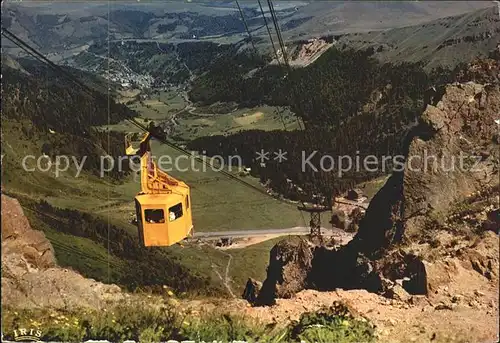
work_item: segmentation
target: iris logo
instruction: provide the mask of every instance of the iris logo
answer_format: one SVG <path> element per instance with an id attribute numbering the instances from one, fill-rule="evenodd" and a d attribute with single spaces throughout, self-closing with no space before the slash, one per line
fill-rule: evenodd
<path id="1" fill-rule="evenodd" d="M 14 340 L 17 341 L 27 341 L 40 342 L 41 340 L 42 335 L 42 331 L 38 329 L 30 329 L 30 330 L 23 328 L 19 328 L 21 329 L 14 330 Z"/>

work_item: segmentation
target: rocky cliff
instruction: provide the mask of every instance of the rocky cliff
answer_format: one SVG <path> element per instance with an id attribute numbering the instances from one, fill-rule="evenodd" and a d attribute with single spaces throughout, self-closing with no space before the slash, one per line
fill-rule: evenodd
<path id="1" fill-rule="evenodd" d="M 2 306 L 16 308 L 24 308 L 49 307 L 62 309 L 76 307 L 84 307 L 101 308 L 111 301 L 116 301 L 121 299 L 125 296 L 117 286 L 103 284 L 86 278 L 71 270 L 58 267 L 52 246 L 43 233 L 32 228 L 21 207 L 17 200 L 2 194 L 1 199 L 2 205 L 1 212 L 2 252 L 2 275 L 1 279 L 2 289 Z"/>
<path id="2" fill-rule="evenodd" d="M 395 243 L 421 235 L 431 222 L 442 222 L 450 210 L 452 204 L 463 201 L 473 193 L 495 187 L 499 182 L 498 166 L 499 150 L 498 139 L 499 125 L 495 122 L 500 112 L 500 87 L 498 83 L 477 84 L 473 82 L 449 84 L 444 89 L 442 97 L 434 104 L 428 104 L 421 117 L 420 122 L 408 138 L 406 162 L 403 171 L 395 172 L 372 201 L 360 226 L 356 239 L 363 243 L 363 250 L 367 252 L 388 247 Z"/>
<path id="3" fill-rule="evenodd" d="M 363 289 L 392 297 L 405 298 L 409 294 L 427 295 L 439 271 L 431 268 L 431 276 L 425 259 L 431 256 L 459 256 L 460 262 L 490 280 L 496 280 L 498 259 L 495 255 L 498 248 L 474 250 L 480 245 L 494 247 L 499 237 L 491 232 L 498 232 L 498 219 L 491 219 L 498 211 L 498 198 L 491 197 L 499 187 L 499 126 L 496 122 L 500 113 L 500 62 L 493 59 L 474 63 L 459 77 L 466 82 L 449 84 L 435 90 L 421 116 L 418 124 L 407 137 L 404 148 L 406 160 L 403 168 L 396 170 L 372 200 L 353 240 L 346 245 L 332 250 L 323 246 L 309 247 L 304 243 L 280 242 L 272 250 L 266 279 L 257 298 L 256 304 L 273 304 L 275 298 L 288 297 L 304 288 L 321 290 L 346 289 Z M 468 223 L 460 224 L 453 218 L 471 214 L 483 222 L 478 225 Z M 455 235 L 455 240 L 449 243 L 438 235 Z M 467 209 L 457 214 L 457 207 Z M 303 251 L 310 248 L 310 254 Z"/>

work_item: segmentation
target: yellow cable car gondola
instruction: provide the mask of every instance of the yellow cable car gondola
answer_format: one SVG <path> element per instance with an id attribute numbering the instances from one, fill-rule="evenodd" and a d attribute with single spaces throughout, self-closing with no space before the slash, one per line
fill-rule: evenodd
<path id="1" fill-rule="evenodd" d="M 135 197 L 136 216 L 140 241 L 145 247 L 158 246 L 170 246 L 179 242 L 192 235 L 193 228 L 190 198 L 190 188 L 184 182 L 177 180 L 158 168 L 156 164 L 152 159 L 150 144 L 151 135 L 148 131 L 141 140 L 139 149 L 134 149 L 131 143 L 130 134 L 125 136 L 126 152 L 127 156 L 140 156 L 141 191 Z"/>

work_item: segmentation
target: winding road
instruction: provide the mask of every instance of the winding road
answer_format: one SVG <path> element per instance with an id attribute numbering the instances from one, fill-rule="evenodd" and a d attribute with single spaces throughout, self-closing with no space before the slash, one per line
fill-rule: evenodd
<path id="1" fill-rule="evenodd" d="M 272 235 L 275 236 L 298 235 L 305 235 L 310 233 L 310 227 L 292 227 L 294 228 L 274 229 L 258 229 L 246 230 L 228 231 L 206 232 L 195 232 L 195 233 L 192 239 L 201 239 L 206 240 L 223 238 L 224 237 L 239 238 L 243 238 L 264 236 L 268 236 Z M 345 232 L 339 229 L 325 228 L 321 228 L 322 234 L 326 236 L 337 235 Z"/>

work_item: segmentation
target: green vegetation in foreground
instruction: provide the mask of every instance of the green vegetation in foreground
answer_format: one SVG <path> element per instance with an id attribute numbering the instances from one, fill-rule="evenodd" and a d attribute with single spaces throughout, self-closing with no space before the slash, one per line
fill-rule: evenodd
<path id="1" fill-rule="evenodd" d="M 315 313 L 304 313 L 299 320 L 283 327 L 269 325 L 265 326 L 257 321 L 221 312 L 199 317 L 176 310 L 171 306 L 153 306 L 145 302 L 143 304 L 123 305 L 103 310 L 88 310 L 58 311 L 45 309 L 27 310 L 3 309 L 2 314 L 2 328 L 5 339 L 14 340 L 14 330 L 21 328 L 33 328 L 40 331 L 42 341 L 63 341 L 82 342 L 88 340 L 108 340 L 114 342 L 121 342 L 125 340 L 133 340 L 143 342 L 157 342 L 171 340 L 182 341 L 187 340 L 211 342 L 230 342 L 236 340 L 250 342 L 266 341 L 279 342 L 303 341 L 310 342 L 336 342 L 340 343 L 363 342 L 375 342 L 373 326 L 363 318 L 353 318 L 344 305 L 339 303 Z"/>

